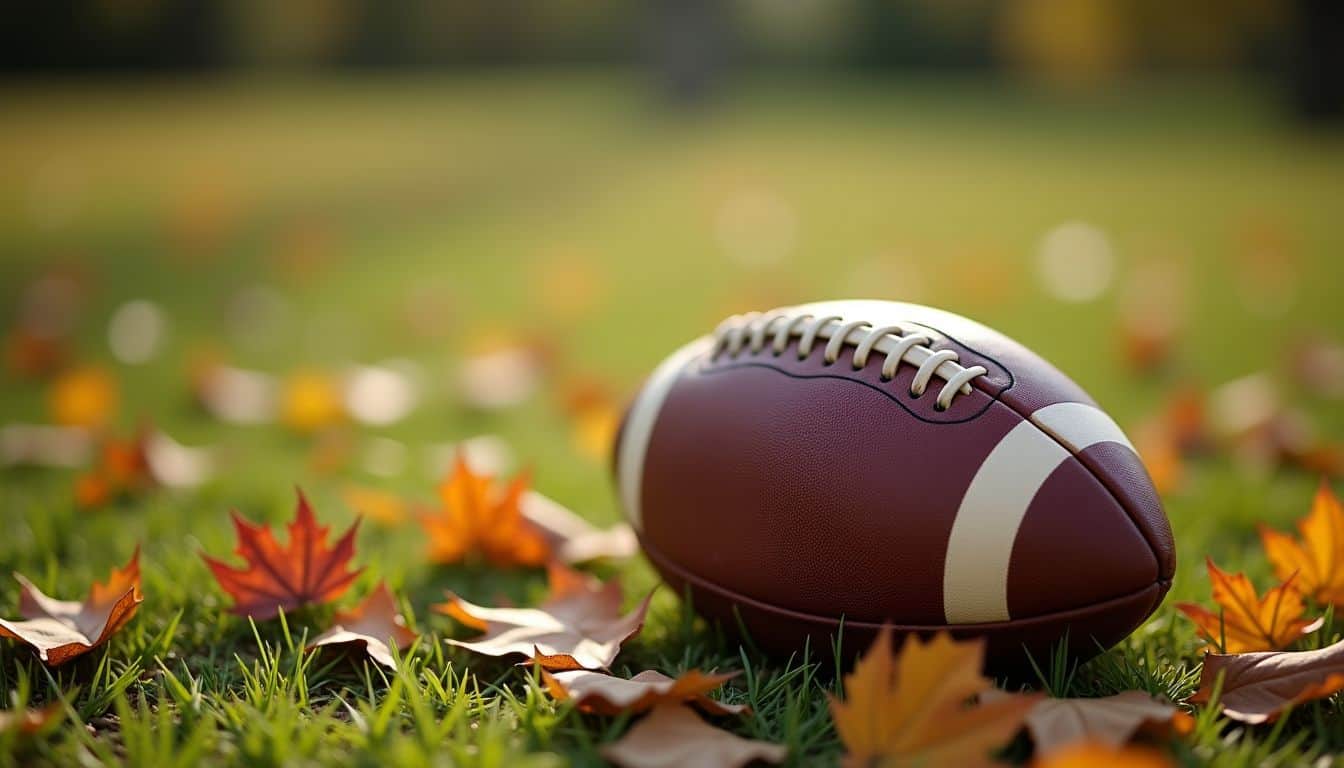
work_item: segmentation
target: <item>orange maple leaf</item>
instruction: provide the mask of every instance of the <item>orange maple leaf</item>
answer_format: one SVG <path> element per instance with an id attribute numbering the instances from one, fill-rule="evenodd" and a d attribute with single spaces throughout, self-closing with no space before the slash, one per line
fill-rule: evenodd
<path id="1" fill-rule="evenodd" d="M 1295 584 L 1300 591 L 1318 602 L 1344 606 L 1344 507 L 1323 477 L 1308 515 L 1298 522 L 1301 541 L 1262 525 L 1259 530 L 1266 554 L 1279 578 L 1286 581 L 1296 576 Z"/>
<path id="2" fill-rule="evenodd" d="M 259 619 L 273 618 L 282 610 L 291 611 L 301 606 L 330 602 L 343 594 L 363 569 L 351 571 L 346 568 L 354 550 L 354 540 L 360 520 L 356 521 L 331 548 L 326 543 L 330 528 L 317 525 L 310 505 L 300 489 L 295 520 L 288 525 L 288 546 L 281 548 L 269 528 L 250 524 L 235 512 L 231 513 L 238 539 L 236 554 L 248 562 L 247 568 L 234 568 L 203 553 L 203 558 L 221 586 L 234 600 L 233 613 Z"/>
<path id="3" fill-rule="evenodd" d="M 492 476 L 475 473 L 459 451 L 451 476 L 440 485 L 439 491 L 442 507 L 437 514 L 421 515 L 421 522 L 429 538 L 429 556 L 432 561 L 445 564 L 460 562 L 477 553 L 496 566 L 541 566 L 552 557 L 551 547 L 543 533 L 523 516 L 521 504 L 528 487 L 528 477 L 524 474 L 517 475 L 502 491 L 496 490 Z"/>
<path id="4" fill-rule="evenodd" d="M 853 672 L 845 678 L 845 700 L 831 699 L 831 710 L 837 731 L 848 752 L 846 765 L 915 764 L 926 766 L 975 766 L 991 764 L 991 752 L 1003 746 L 1020 729 L 1030 709 L 1042 698 L 1041 694 L 999 696 L 975 705 L 967 705 L 971 698 L 993 689 L 992 681 L 982 675 L 985 646 L 983 638 L 960 643 L 944 632 L 936 634 L 926 643 L 909 634 L 899 654 L 890 653 L 892 631 L 885 627 L 867 653 L 856 662 Z"/>
<path id="5" fill-rule="evenodd" d="M 1176 606 L 1195 623 L 1201 635 L 1215 648 L 1224 653 L 1239 653 L 1280 649 L 1320 627 L 1323 620 L 1309 621 L 1303 617 L 1305 606 L 1302 595 L 1295 588 L 1293 575 L 1259 597 L 1251 581 L 1242 573 L 1231 574 L 1221 571 L 1209 557 L 1206 562 L 1212 586 L 1212 597 L 1221 609 L 1216 613 L 1196 604 L 1180 603 Z"/>
<path id="6" fill-rule="evenodd" d="M 22 586 L 19 611 L 25 620 L 15 621 L 0 620 L 0 636 L 21 640 L 36 649 L 41 660 L 52 666 L 61 665 L 103 644 L 134 616 L 143 597 L 140 591 L 139 546 L 124 568 L 113 569 L 106 583 L 94 582 L 84 603 L 57 600 L 47 596 L 21 575 L 15 574 Z"/>

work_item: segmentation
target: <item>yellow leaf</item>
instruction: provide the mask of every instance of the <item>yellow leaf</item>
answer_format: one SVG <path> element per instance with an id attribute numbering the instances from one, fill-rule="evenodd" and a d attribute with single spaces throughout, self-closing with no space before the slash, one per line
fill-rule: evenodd
<path id="1" fill-rule="evenodd" d="M 1263 526 L 1259 530 L 1263 545 L 1277 576 L 1284 580 L 1294 577 L 1297 588 L 1318 602 L 1344 606 L 1344 507 L 1323 477 L 1309 513 L 1298 524 L 1301 540 Z"/>
<path id="2" fill-rule="evenodd" d="M 830 701 L 835 726 L 848 751 L 847 764 L 854 766 L 874 764 L 916 764 L 929 767 L 990 765 L 992 752 L 1005 745 L 1018 729 L 1041 695 L 1002 695 L 986 703 L 970 704 L 972 698 L 993 688 L 992 681 L 982 675 L 985 642 L 981 639 L 958 643 L 945 633 L 935 634 L 926 644 L 914 635 L 908 636 L 899 655 L 890 654 L 891 630 L 885 628 L 845 681 L 845 699 Z"/>
<path id="3" fill-rule="evenodd" d="M 96 367 L 82 367 L 63 374 L 54 382 L 48 395 L 48 404 L 54 423 L 67 426 L 98 427 L 107 425 L 115 414 L 119 400 L 119 391 L 116 379 L 106 370 Z"/>
<path id="4" fill-rule="evenodd" d="M 1212 597 L 1222 610 L 1216 613 L 1196 604 L 1181 603 L 1176 606 L 1195 622 L 1201 635 L 1213 646 L 1226 654 L 1280 649 L 1320 627 L 1321 620 L 1309 621 L 1303 617 L 1305 606 L 1302 596 L 1295 588 L 1291 577 L 1265 593 L 1263 597 L 1259 596 L 1250 580 L 1243 573 L 1227 574 L 1208 559 L 1207 565 L 1212 585 Z"/>
<path id="5" fill-rule="evenodd" d="M 345 416 L 342 394 L 338 383 L 331 377 L 316 371 L 301 371 L 292 375 L 284 382 L 281 400 L 281 419 L 284 424 L 300 432 L 312 432 L 341 422 Z"/>

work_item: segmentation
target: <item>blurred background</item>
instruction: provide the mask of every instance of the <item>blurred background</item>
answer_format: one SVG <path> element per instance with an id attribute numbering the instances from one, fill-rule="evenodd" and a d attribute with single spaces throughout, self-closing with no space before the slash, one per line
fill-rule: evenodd
<path id="1" fill-rule="evenodd" d="M 65 498 L 98 509 L 162 486 L 200 488 L 202 511 L 286 494 L 297 480 L 374 517 L 396 518 L 402 495 L 432 496 L 432 484 L 464 441 L 475 461 L 494 468 L 532 466 L 540 488 L 594 519 L 616 519 L 604 455 L 622 403 L 658 359 L 731 313 L 830 297 L 880 297 L 940 305 L 1004 330 L 1072 374 L 1133 432 L 1171 503 L 1179 534 L 1243 513 L 1270 476 L 1288 475 L 1282 515 L 1297 514 L 1316 475 L 1344 473 L 1344 228 L 1340 5 L 1330 2 L 1098 0 L 712 0 L 431 2 L 427 0 L 93 1 L 30 3 L 10 10 L 0 37 L 0 314 L 6 353 L 0 395 L 0 476 L 18 498 Z"/>

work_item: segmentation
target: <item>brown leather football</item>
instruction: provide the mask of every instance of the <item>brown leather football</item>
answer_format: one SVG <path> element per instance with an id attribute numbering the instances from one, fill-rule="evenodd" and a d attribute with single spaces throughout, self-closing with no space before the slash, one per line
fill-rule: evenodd
<path id="1" fill-rule="evenodd" d="M 991 670 L 1023 670 L 1029 653 L 1041 664 L 1064 642 L 1072 658 L 1086 658 L 1124 638 L 1154 611 L 1170 587 L 1175 549 L 1168 521 L 1144 467 L 1122 431 L 1077 384 L 1028 349 L 989 328 L 948 312 L 911 304 L 880 301 L 830 301 L 729 318 L 717 330 L 674 353 L 655 370 L 626 412 L 613 459 L 621 502 L 650 559 L 673 588 L 690 591 L 696 609 L 731 630 L 741 624 L 759 647 L 784 654 L 802 650 L 806 638 L 823 654 L 843 621 L 846 654 L 861 652 L 884 623 L 906 633 L 950 629 L 958 636 L 985 636 Z"/>

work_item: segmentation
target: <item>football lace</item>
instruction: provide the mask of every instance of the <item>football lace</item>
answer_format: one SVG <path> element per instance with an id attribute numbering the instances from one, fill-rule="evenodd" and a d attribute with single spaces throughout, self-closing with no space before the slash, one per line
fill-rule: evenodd
<path id="1" fill-rule="evenodd" d="M 934 375 L 945 381 L 935 402 L 935 410 L 948 410 L 957 394 L 971 394 L 971 381 L 988 373 L 984 366 L 961 366 L 957 351 L 946 349 L 935 351 L 930 347 L 936 340 L 918 329 L 894 325 L 874 327 L 872 323 L 862 320 L 847 321 L 839 315 L 818 316 L 775 311 L 766 313 L 751 313 L 729 317 L 714 331 L 713 359 L 726 352 L 730 357 L 737 357 L 745 348 L 755 355 L 764 350 L 769 336 L 771 354 L 781 356 L 793 338 L 798 337 L 797 355 L 800 360 L 805 359 L 819 340 L 826 340 L 822 361 L 827 365 L 836 364 L 846 344 L 854 347 L 851 362 L 853 370 L 861 370 L 874 353 L 885 355 L 880 376 L 882 381 L 891 381 L 902 362 L 918 366 L 908 389 L 912 398 L 923 395 Z"/>

